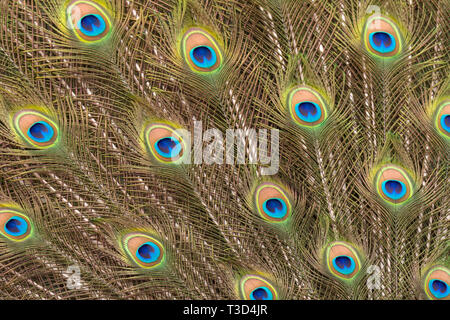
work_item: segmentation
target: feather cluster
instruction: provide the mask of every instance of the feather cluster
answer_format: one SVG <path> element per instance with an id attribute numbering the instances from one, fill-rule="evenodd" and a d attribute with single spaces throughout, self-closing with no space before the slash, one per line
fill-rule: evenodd
<path id="1" fill-rule="evenodd" d="M 449 299 L 450 283 L 449 233 L 450 209 L 450 85 L 449 81 L 450 9 L 449 1 L 311 0 L 0 0 L 0 299 Z M 223 142 L 205 134 L 199 144 L 205 153 L 194 161 L 193 134 L 199 122 L 205 130 L 241 130 L 244 154 L 241 162 L 229 163 L 219 156 L 211 159 L 204 154 L 222 148 Z M 251 134 L 252 130 L 278 130 L 277 167 L 275 174 L 264 174 L 265 165 L 253 162 L 252 154 L 264 147 Z"/>

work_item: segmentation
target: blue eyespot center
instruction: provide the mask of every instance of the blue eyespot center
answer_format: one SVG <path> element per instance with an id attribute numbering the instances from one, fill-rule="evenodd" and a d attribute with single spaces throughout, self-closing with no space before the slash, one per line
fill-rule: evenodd
<path id="1" fill-rule="evenodd" d="M 263 209 L 265 213 L 269 216 L 273 218 L 283 218 L 287 213 L 287 206 L 284 200 L 283 200 L 279 198 L 270 198 L 263 203 Z"/>
<path id="2" fill-rule="evenodd" d="M 217 61 L 217 57 L 215 52 L 212 48 L 208 46 L 202 45 L 203 46 L 198 46 L 191 49 L 190 54 L 191 59 L 197 67 L 204 68 L 210 68 L 215 65 Z"/>
<path id="3" fill-rule="evenodd" d="M 264 287 L 259 287 L 253 290 L 250 295 L 250 299 L 253 300 L 273 300 L 273 296 L 271 291 L 266 287 L 262 286 Z"/>
<path id="4" fill-rule="evenodd" d="M 81 18 L 78 22 L 78 29 L 82 32 L 87 36 L 93 37 L 97 36 L 101 34 L 105 31 L 106 27 L 106 24 L 103 18 L 98 14 L 88 14 Z"/>
<path id="5" fill-rule="evenodd" d="M 369 41 L 372 48 L 376 51 L 382 53 L 389 53 L 395 50 L 396 44 L 395 38 L 390 34 L 386 32 L 379 31 L 375 32 L 374 32 L 369 35 Z"/>
<path id="6" fill-rule="evenodd" d="M 312 102 L 308 101 L 304 101 L 304 102 L 297 103 L 295 107 L 295 111 L 298 117 L 302 120 L 310 123 L 318 121 L 321 117 L 322 113 L 321 109 L 317 103 Z"/>
<path id="7" fill-rule="evenodd" d="M 137 257 L 143 262 L 146 263 L 152 263 L 156 261 L 157 261 L 161 254 L 160 249 L 157 245 L 151 242 L 146 242 L 139 247 L 136 253 Z"/>
<path id="8" fill-rule="evenodd" d="M 182 149 L 181 144 L 176 138 L 172 137 L 166 137 L 158 140 L 155 144 L 155 148 L 158 153 L 163 157 L 168 158 L 172 158 L 177 157 L 180 153 Z"/>
<path id="9" fill-rule="evenodd" d="M 448 296 L 450 292 L 450 289 L 448 285 L 443 281 L 436 279 L 432 279 L 429 283 L 429 289 L 432 294 L 437 298 L 440 299 L 444 298 Z"/>
<path id="10" fill-rule="evenodd" d="M 334 258 L 332 262 L 335 269 L 337 271 L 342 274 L 347 275 L 353 273 L 356 267 L 355 263 L 352 257 L 346 256 L 347 255 L 342 255 Z"/>
<path id="11" fill-rule="evenodd" d="M 39 121 L 30 126 L 30 127 L 28 131 L 28 136 L 35 141 L 40 143 L 44 143 L 48 142 L 52 139 L 54 135 L 54 131 L 52 127 L 48 124 L 47 123 L 42 121 Z"/>
<path id="12" fill-rule="evenodd" d="M 387 180 L 382 183 L 382 189 L 385 195 L 390 198 L 394 200 L 396 200 L 400 199 L 405 196 L 405 195 L 407 191 L 405 184 L 403 182 L 396 180 Z"/>
<path id="13" fill-rule="evenodd" d="M 450 116 L 449 114 L 445 114 L 441 116 L 441 125 L 444 130 L 450 133 Z"/>
<path id="14" fill-rule="evenodd" d="M 23 218 L 16 216 L 10 218 L 5 225 L 4 230 L 10 235 L 17 237 L 24 235 L 27 232 L 28 228 L 28 223 Z"/>

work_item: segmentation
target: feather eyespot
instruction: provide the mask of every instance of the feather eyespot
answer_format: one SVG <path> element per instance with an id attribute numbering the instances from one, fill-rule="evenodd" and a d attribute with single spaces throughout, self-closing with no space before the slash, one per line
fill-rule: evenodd
<path id="1" fill-rule="evenodd" d="M 400 32 L 394 22 L 387 18 L 379 15 L 375 15 L 368 18 L 364 30 L 364 42 L 367 50 L 374 55 L 381 57 L 392 57 L 398 54 L 401 49 L 401 41 Z"/>
<path id="2" fill-rule="evenodd" d="M 436 126 L 439 133 L 448 139 L 450 139 L 450 102 L 446 101 L 440 106 L 439 107 L 436 116 Z"/>
<path id="3" fill-rule="evenodd" d="M 23 139 L 34 147 L 43 148 L 47 148 L 52 146 L 55 144 L 58 137 L 58 129 L 57 125 L 43 114 L 33 110 L 23 110 L 16 113 L 13 118 L 13 124 L 16 131 Z"/>
<path id="4" fill-rule="evenodd" d="M 426 278 L 425 276 L 424 289 L 426 294 L 430 299 L 437 300 L 450 300 L 450 272 L 448 268 L 442 267 L 435 267 L 428 272 Z"/>
<path id="5" fill-rule="evenodd" d="M 380 169 L 377 175 L 376 182 L 376 186 L 378 194 L 385 200 L 391 203 L 400 204 L 404 202 L 410 198 L 413 192 L 412 188 L 412 184 L 411 180 L 405 170 L 397 166 L 391 165 L 387 165 Z"/>
<path id="6" fill-rule="evenodd" d="M 302 126 L 313 127 L 317 126 L 323 123 L 327 117 L 327 109 L 324 100 L 318 92 L 308 87 L 302 86 L 293 89 L 289 94 L 287 104 L 289 108 L 290 114 L 295 123 Z"/>
<path id="7" fill-rule="evenodd" d="M 222 54 L 216 40 L 207 32 L 199 28 L 190 28 L 184 35 L 182 39 L 182 53 L 185 60 L 192 70 L 205 73 L 214 71 L 220 68 L 222 64 Z"/>
<path id="8" fill-rule="evenodd" d="M 105 9 L 94 1 L 84 0 L 75 0 L 70 3 L 67 9 L 68 21 L 69 27 L 74 30 L 77 37 L 81 40 L 87 42 L 96 42 L 106 37 L 110 31 L 111 25 L 110 19 Z"/>
<path id="9" fill-rule="evenodd" d="M 13 241 L 23 241 L 31 235 L 32 231 L 32 225 L 30 221 L 27 216 L 20 212 L 16 210 L 8 208 L 0 208 L 0 233 L 7 238 Z"/>
<path id="10" fill-rule="evenodd" d="M 256 188 L 255 195 L 255 201 L 258 213 L 266 220 L 272 222 L 280 222 L 284 221 L 289 218 L 291 211 L 291 205 L 285 191 L 279 186 L 275 184 L 271 183 L 263 183 Z"/>
<path id="11" fill-rule="evenodd" d="M 162 262 L 164 258 L 164 249 L 162 245 L 159 241 L 152 237 L 148 235 L 140 233 L 134 233 L 128 235 L 124 237 L 123 241 L 123 245 L 128 255 L 135 263 L 141 267 L 146 268 L 153 268 L 159 266 Z"/>
<path id="12" fill-rule="evenodd" d="M 186 149 L 185 142 L 183 138 L 174 128 L 169 125 L 165 124 L 153 124 L 149 125 L 145 131 L 145 137 L 147 144 L 149 150 L 156 160 L 163 163 L 175 163 L 182 158 Z"/>
<path id="13" fill-rule="evenodd" d="M 271 284 L 267 280 L 260 276 L 256 275 L 246 275 L 241 279 L 240 284 L 240 292 L 243 299 L 248 300 L 276 300 L 278 297 L 277 292 Z"/>
<path id="14" fill-rule="evenodd" d="M 331 273 L 339 278 L 348 280 L 353 278 L 360 270 L 360 261 L 356 252 L 350 245 L 343 242 L 335 242 L 330 244 L 326 251 L 326 260 L 328 269 Z"/>

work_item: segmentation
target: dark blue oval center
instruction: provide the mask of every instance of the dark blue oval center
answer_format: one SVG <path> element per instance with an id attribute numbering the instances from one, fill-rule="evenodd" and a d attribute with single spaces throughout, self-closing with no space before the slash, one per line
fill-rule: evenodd
<path id="1" fill-rule="evenodd" d="M 26 220 L 20 217 L 16 216 L 14 216 L 9 219 L 4 226 L 4 230 L 9 234 L 13 236 L 18 237 L 23 235 L 27 232 L 28 228 L 28 224 Z"/>
<path id="2" fill-rule="evenodd" d="M 39 140 L 43 139 L 45 136 L 49 131 L 48 127 L 44 124 L 41 122 L 37 122 L 30 127 L 30 133 L 32 136 L 33 137 Z"/>
<path id="3" fill-rule="evenodd" d="M 444 282 L 440 280 L 434 280 L 432 285 L 433 289 L 437 292 L 445 293 L 445 292 L 447 289 L 447 284 Z"/>
<path id="4" fill-rule="evenodd" d="M 299 112 L 306 117 L 309 115 L 314 115 L 317 113 L 317 109 L 315 105 L 313 103 L 309 102 L 304 102 L 299 104 Z"/>
<path id="5" fill-rule="evenodd" d="M 446 114 L 444 115 L 442 115 L 441 122 L 443 129 L 447 131 L 448 132 L 450 132 L 450 115 Z"/>
<path id="6" fill-rule="evenodd" d="M 6 229 L 12 233 L 16 233 L 20 232 L 20 227 L 22 224 L 19 220 L 12 218 L 14 219 L 10 219 L 6 224 Z"/>
<path id="7" fill-rule="evenodd" d="M 214 66 L 216 64 L 217 60 L 217 56 L 215 52 L 211 47 L 205 45 L 201 45 L 191 49 L 190 54 L 191 59 L 194 64 L 198 67 L 203 68 L 210 68 Z"/>
<path id="8" fill-rule="evenodd" d="M 252 293 L 255 300 L 263 300 L 268 298 L 268 294 L 266 290 L 263 288 L 256 288 Z"/>
<path id="9" fill-rule="evenodd" d="M 267 209 L 272 213 L 274 213 L 283 209 L 283 205 L 279 199 L 269 199 L 266 204 Z"/>
<path id="10" fill-rule="evenodd" d="M 392 41 L 390 35 L 384 32 L 375 32 L 373 36 L 373 40 L 376 45 L 376 46 L 380 47 L 383 43 L 385 47 L 389 47 L 391 45 Z"/>
<path id="11" fill-rule="evenodd" d="M 336 263 L 339 268 L 343 269 L 351 267 L 351 261 L 349 257 L 344 256 L 340 256 L 335 259 Z"/>
<path id="12" fill-rule="evenodd" d="M 155 249 L 151 246 L 149 244 L 145 244 L 141 246 L 140 246 L 138 250 L 139 254 L 144 258 L 147 259 L 151 259 L 153 254 L 155 253 Z"/>
<path id="13" fill-rule="evenodd" d="M 193 54 L 195 58 L 198 62 L 203 63 L 205 59 L 209 61 L 212 57 L 212 53 L 210 49 L 208 47 L 204 46 L 199 46 L 193 50 Z"/>
<path id="14" fill-rule="evenodd" d="M 309 101 L 302 101 L 304 102 L 297 103 L 295 107 L 295 111 L 298 117 L 303 121 L 310 123 L 318 121 L 321 117 L 322 116 L 322 112 L 319 105 L 317 103 Z"/>
<path id="15" fill-rule="evenodd" d="M 156 146 L 157 151 L 164 157 L 171 158 L 178 156 L 181 151 L 181 147 L 180 142 L 173 137 L 166 137 L 157 141 Z"/>
<path id="16" fill-rule="evenodd" d="M 390 193 L 400 193 L 402 190 L 402 186 L 398 181 L 392 180 L 390 180 L 386 182 L 386 190 Z"/>
<path id="17" fill-rule="evenodd" d="M 94 27 L 98 28 L 101 26 L 101 22 L 99 18 L 96 15 L 91 14 L 84 16 L 81 20 L 81 26 L 87 31 L 92 32 L 94 28 Z"/>
<path id="18" fill-rule="evenodd" d="M 389 53 L 395 50 L 396 45 L 396 41 L 394 37 L 390 34 L 386 32 L 380 31 L 376 32 L 374 32 L 369 35 L 369 40 L 372 47 L 372 48 L 378 52 L 383 53 Z"/>

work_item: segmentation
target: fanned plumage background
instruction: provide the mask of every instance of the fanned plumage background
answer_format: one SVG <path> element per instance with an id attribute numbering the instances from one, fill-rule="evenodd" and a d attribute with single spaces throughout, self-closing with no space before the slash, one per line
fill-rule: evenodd
<path id="1" fill-rule="evenodd" d="M 16 241 L 0 236 L 0 298 L 8 299 L 242 299 L 238 282 L 246 275 L 260 275 L 272 285 L 279 299 L 426 299 L 425 273 L 436 266 L 449 269 L 449 173 L 450 139 L 438 132 L 433 118 L 440 103 L 449 97 L 450 1 L 242 0 L 111 0 L 97 1 L 109 14 L 112 25 L 107 38 L 93 45 L 80 40 L 67 25 L 66 10 L 69 0 L 0 0 L 0 206 L 18 208 L 30 219 L 34 231 L 26 241 Z M 192 132 L 195 121 L 201 121 L 204 129 L 280 129 L 279 170 L 275 176 L 262 176 L 260 164 L 190 164 L 168 165 L 154 162 L 143 140 L 143 128 L 153 122 L 168 122 Z M 402 51 L 393 59 L 376 58 L 365 49 L 362 38 L 364 23 L 372 13 L 369 6 L 379 6 L 382 13 L 395 21 L 402 36 Z M 215 39 L 224 57 L 220 69 L 207 75 L 189 68 L 180 49 L 180 38 L 189 27 L 203 28 Z M 328 105 L 328 117 L 318 129 L 305 128 L 293 122 L 286 107 L 286 94 L 294 85 L 307 85 L 320 91 Z M 40 111 L 58 125 L 58 146 L 41 149 L 32 147 L 16 133 L 11 118 L 17 111 L 31 108 Z M 376 169 L 387 162 L 399 165 L 410 174 L 413 194 L 404 205 L 390 205 L 381 199 L 374 185 Z M 287 223 L 270 223 L 257 214 L 252 194 L 261 182 L 272 182 L 284 187 L 292 209 Z M 144 269 L 132 262 L 120 242 L 128 232 L 148 232 L 162 243 L 166 257 L 159 268 Z M 350 281 L 342 280 L 329 271 L 323 257 L 325 248 L 336 240 L 352 245 L 360 260 L 359 273 Z M 70 289 L 68 267 L 79 266 L 80 286 Z M 370 289 L 367 284 L 375 269 L 379 267 L 380 287 Z"/>

